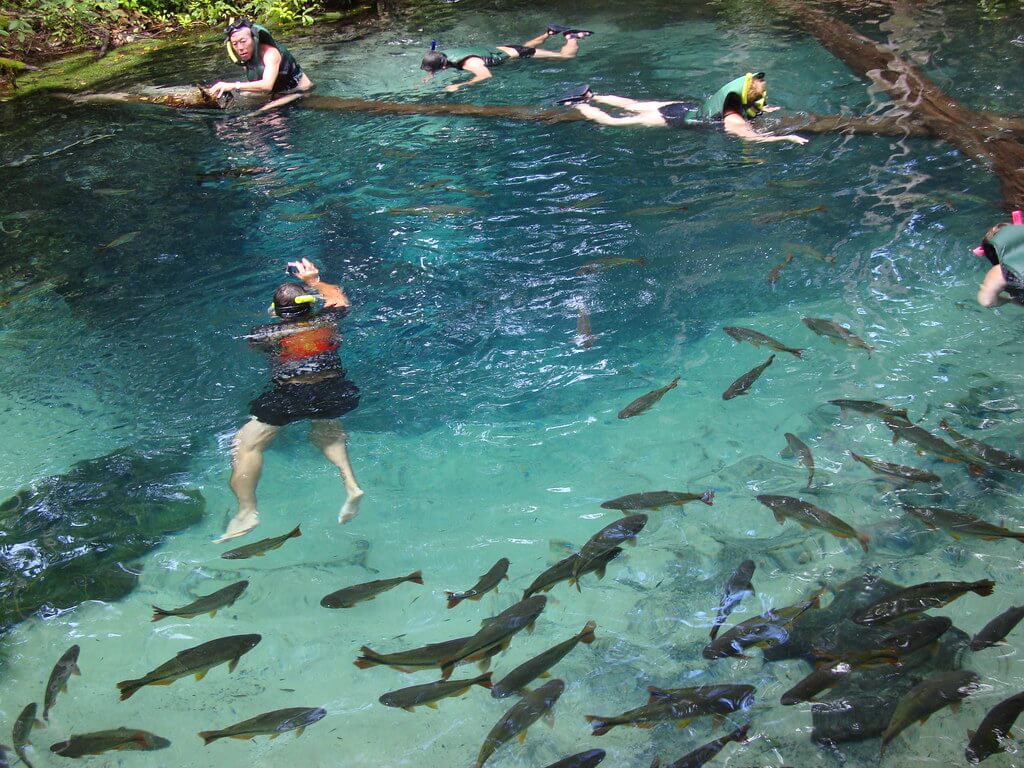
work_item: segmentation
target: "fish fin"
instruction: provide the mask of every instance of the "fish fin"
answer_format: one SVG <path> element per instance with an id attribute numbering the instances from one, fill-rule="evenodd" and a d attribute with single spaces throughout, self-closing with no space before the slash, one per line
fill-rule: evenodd
<path id="1" fill-rule="evenodd" d="M 580 636 L 580 642 L 587 644 L 591 644 L 595 639 L 594 631 L 597 626 L 593 620 L 589 620 L 584 627 Z"/>
<path id="2" fill-rule="evenodd" d="M 171 615 L 169 612 L 154 605 L 155 606 L 151 606 L 153 610 L 153 614 L 152 621 L 155 622 L 160 620 L 166 618 Z"/>
<path id="3" fill-rule="evenodd" d="M 633 536 L 626 540 L 627 545 L 635 547 L 637 545 L 637 541 L 635 536 Z"/>
<path id="4" fill-rule="evenodd" d="M 458 605 L 464 598 L 457 593 L 451 592 L 446 592 L 447 601 L 447 608 L 451 609 Z"/>
<path id="5" fill-rule="evenodd" d="M 438 707 L 437 703 L 432 701 L 433 702 L 427 702 L 426 705 L 429 708 L 437 710 L 439 708 Z"/>
<path id="6" fill-rule="evenodd" d="M 193 676 L 197 682 L 202 680 L 206 675 L 210 669 L 206 669 L 198 672 Z"/>
<path id="7" fill-rule="evenodd" d="M 491 662 L 491 656 L 488 656 L 478 662 L 478 668 L 483 672 L 488 672 Z"/>
<path id="8" fill-rule="evenodd" d="M 585 715 L 585 720 L 592 725 L 592 736 L 600 736 L 605 734 L 610 730 L 612 726 L 606 723 L 600 716 L 590 715 Z"/>
<path id="9" fill-rule="evenodd" d="M 666 391 L 669 390 L 676 388 L 677 385 L 680 380 L 680 376 L 676 376 L 668 386 Z"/>
<path id="10" fill-rule="evenodd" d="M 994 586 L 994 582 L 988 579 L 984 579 L 973 583 L 971 586 L 971 590 L 980 596 L 990 596 L 993 592 Z"/>
<path id="11" fill-rule="evenodd" d="M 969 740 L 973 740 L 975 736 L 976 731 L 968 729 L 967 734 L 968 734 Z"/>
<path id="12" fill-rule="evenodd" d="M 713 501 L 715 496 L 715 492 L 711 489 L 708 489 L 701 497 L 699 500 L 706 505 L 713 506 Z"/>
<path id="13" fill-rule="evenodd" d="M 538 675 L 539 678 L 544 679 L 550 678 L 553 674 L 549 671 L 545 671 Z"/>
<path id="14" fill-rule="evenodd" d="M 794 454 L 793 450 L 787 445 L 786 447 L 779 451 L 779 456 L 782 458 L 792 458 Z"/>
<path id="15" fill-rule="evenodd" d="M 413 713 L 415 712 L 415 707 L 411 706 L 405 706 L 407 707 L 402 707 L 402 709 L 408 712 Z"/>
<path id="16" fill-rule="evenodd" d="M 204 742 L 204 746 L 208 745 L 220 737 L 218 731 L 203 731 L 198 733 L 198 735 Z"/>
<path id="17" fill-rule="evenodd" d="M 676 726 L 677 729 L 683 729 L 689 726 L 693 719 L 685 719 L 677 721 Z M 652 727 L 652 724 L 646 723 L 640 726 L 642 727 L 646 726 L 648 728 Z"/>
<path id="18" fill-rule="evenodd" d="M 81 672 L 79 666 L 78 668 L 77 664 L 73 664 L 71 668 L 71 674 L 78 676 L 81 676 Z"/>
<path id="19" fill-rule="evenodd" d="M 298 524 L 293 531 L 288 534 L 288 538 L 298 537 L 302 535 Z"/>
<path id="20" fill-rule="evenodd" d="M 780 512 L 776 510 L 773 510 L 773 514 L 775 519 L 780 525 L 784 524 L 786 519 L 784 515 Z"/>
<path id="21" fill-rule="evenodd" d="M 216 615 L 218 611 L 218 609 L 213 609 L 213 610 L 208 613 L 210 614 L 208 614 L 210 618 L 214 618 Z"/>
<path id="22" fill-rule="evenodd" d="M 655 756 L 650 764 L 650 768 L 660 768 L 661 761 L 659 756 Z"/>
<path id="23" fill-rule="evenodd" d="M 603 579 L 606 573 L 606 565 L 608 564 L 603 564 L 598 568 L 594 571 L 599 581 Z M 1021 534 L 1020 538 L 1024 541 L 1024 534 Z"/>
<path id="24" fill-rule="evenodd" d="M 410 581 L 417 584 L 422 585 L 423 583 L 422 571 L 418 570 L 406 576 L 406 581 Z"/>
<path id="25" fill-rule="evenodd" d="M 551 728 L 555 728 L 555 717 L 553 713 L 549 712 L 542 716 L 542 720 L 547 727 Z"/>
<path id="26" fill-rule="evenodd" d="M 237 734 L 227 737 L 237 740 L 253 740 L 253 736 L 244 734 Z"/>
<path id="27" fill-rule="evenodd" d="M 861 547 L 866 554 L 868 551 L 868 545 L 870 542 L 870 537 L 866 534 L 858 532 L 856 535 L 856 537 Z"/>
<path id="28" fill-rule="evenodd" d="M 493 689 L 492 680 L 492 672 L 486 672 L 475 680 L 475 683 L 485 688 L 489 689 Z"/>
<path id="29" fill-rule="evenodd" d="M 525 729 L 518 734 L 518 740 L 520 744 L 524 743 L 526 739 L 528 729 Z"/>
<path id="30" fill-rule="evenodd" d="M 59 689 L 61 693 L 67 693 L 68 691 L 68 683 L 64 682 Z M 46 713 L 44 713 L 44 719 L 48 721 L 48 717 Z"/>
<path id="31" fill-rule="evenodd" d="M 535 629 L 535 622 L 531 621 L 526 627 L 527 632 L 532 635 L 534 633 Z"/>
<path id="32" fill-rule="evenodd" d="M 951 537 L 955 539 L 956 541 L 960 541 L 962 538 L 960 534 L 956 532 L 952 531 L 949 531 Z"/>
<path id="33" fill-rule="evenodd" d="M 975 477 L 979 477 L 984 475 L 984 468 L 978 465 L 974 464 L 968 464 L 968 472 L 970 476 Z"/>
<path id="34" fill-rule="evenodd" d="M 234 658 L 229 661 L 228 666 L 228 674 L 232 673 L 237 667 L 240 660 L 240 656 Z"/>
<path id="35" fill-rule="evenodd" d="M 955 714 L 959 713 L 961 706 L 961 701 L 956 701 L 952 703 L 951 702 L 950 707 L 951 711 Z"/>

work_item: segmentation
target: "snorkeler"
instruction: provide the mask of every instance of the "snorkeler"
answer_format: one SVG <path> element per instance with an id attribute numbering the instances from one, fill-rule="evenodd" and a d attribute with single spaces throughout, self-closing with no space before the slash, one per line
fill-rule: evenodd
<path id="1" fill-rule="evenodd" d="M 1024 305 L 1024 214 L 1017 210 L 1012 212 L 1012 223 L 1000 223 L 991 228 L 986 234 L 980 246 L 972 250 L 975 256 L 987 258 L 992 266 L 987 272 L 977 294 L 977 300 L 980 305 L 986 307 L 993 307 L 1008 303 Z"/>
<path id="2" fill-rule="evenodd" d="M 431 50 L 423 57 L 420 68 L 428 73 L 423 81 L 428 81 L 438 72 L 448 68 L 463 70 L 473 75 L 472 79 L 446 86 L 445 91 L 454 92 L 460 88 L 492 78 L 491 68 L 511 59 L 523 58 L 571 59 L 578 53 L 579 39 L 591 35 L 590 31 L 554 24 L 547 28 L 546 32 L 520 45 L 502 45 L 492 48 L 479 48 L 449 49 L 445 51 L 436 51 L 436 41 L 432 42 Z M 559 51 L 544 50 L 538 47 L 556 34 L 561 34 L 565 42 Z"/>
<path id="3" fill-rule="evenodd" d="M 245 68 L 246 82 L 232 82 L 220 81 L 210 86 L 209 91 L 214 98 L 218 98 L 225 93 L 233 90 L 283 96 L 267 104 L 264 108 L 279 106 L 294 100 L 313 87 L 312 82 L 287 48 L 276 42 L 267 29 L 244 19 L 231 24 L 225 31 L 227 53 L 232 62 Z"/>
<path id="4" fill-rule="evenodd" d="M 751 142 L 770 142 L 787 141 L 798 144 L 806 144 L 808 140 L 795 134 L 772 136 L 759 133 L 749 122 L 762 113 L 773 111 L 780 108 L 766 106 L 766 89 L 764 72 L 745 74 L 729 82 L 702 103 L 683 101 L 641 101 L 617 96 L 593 94 L 589 87 L 585 85 L 560 99 L 559 103 L 572 105 L 587 118 L 600 124 L 613 126 L 634 125 L 653 127 L 689 127 L 720 122 L 725 133 Z M 586 102 L 595 101 L 633 114 L 616 117 Z"/>
<path id="5" fill-rule="evenodd" d="M 350 464 L 346 446 L 347 436 L 338 418 L 354 409 L 359 403 L 359 388 L 347 379 L 337 351 L 341 341 L 337 324 L 347 313 L 350 303 L 341 287 L 321 281 L 317 267 L 307 259 L 288 263 L 287 270 L 305 284 L 284 283 L 275 290 L 271 311 L 282 321 L 260 326 L 244 337 L 253 345 L 266 351 L 270 357 L 274 387 L 250 403 L 251 420 L 238 431 L 233 441 L 231 488 L 238 502 L 238 511 L 217 543 L 243 535 L 260 524 L 255 492 L 261 474 L 264 451 L 283 426 L 296 421 L 312 420 L 310 439 L 340 471 L 348 496 L 339 513 L 339 523 L 345 523 L 356 516 L 363 492 L 357 482 Z M 314 313 L 314 304 L 323 300 L 323 309 Z"/>

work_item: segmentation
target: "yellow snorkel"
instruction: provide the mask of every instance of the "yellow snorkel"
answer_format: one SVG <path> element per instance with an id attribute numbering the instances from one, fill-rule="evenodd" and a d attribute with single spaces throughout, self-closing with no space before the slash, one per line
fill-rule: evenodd
<path id="1" fill-rule="evenodd" d="M 744 77 L 744 81 L 741 93 L 741 103 L 745 113 L 748 117 L 752 118 L 763 112 L 766 105 L 766 89 L 760 97 L 752 103 L 749 98 L 749 93 L 752 82 L 755 78 L 763 81 L 765 76 L 764 72 L 757 73 L 746 73 Z"/>
<path id="2" fill-rule="evenodd" d="M 296 296 L 292 301 L 292 304 L 297 306 L 282 307 L 279 309 L 273 301 L 269 308 L 270 314 L 284 318 L 294 317 L 301 314 L 305 314 L 313 308 L 302 306 L 314 304 L 321 297 L 310 294 Z"/>
<path id="3" fill-rule="evenodd" d="M 236 21 L 233 17 L 229 20 L 229 24 L 225 31 L 225 46 L 229 59 L 235 64 L 241 66 L 245 65 L 233 48 L 231 42 L 231 36 L 237 31 L 241 29 L 249 29 L 254 39 L 254 47 L 257 43 L 256 36 L 256 31 L 253 26 L 249 21 L 243 19 Z"/>

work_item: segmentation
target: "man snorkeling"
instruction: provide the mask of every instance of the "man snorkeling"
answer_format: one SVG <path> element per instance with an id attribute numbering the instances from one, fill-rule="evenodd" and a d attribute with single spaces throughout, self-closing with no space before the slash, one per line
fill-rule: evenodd
<path id="1" fill-rule="evenodd" d="M 312 82 L 286 47 L 276 42 L 271 34 L 266 28 L 244 19 L 231 24 L 225 31 L 227 53 L 232 62 L 245 68 L 246 81 L 233 82 L 221 81 L 214 83 L 208 90 L 215 99 L 227 92 L 235 90 L 252 93 L 281 94 L 286 96 L 265 106 L 278 106 L 293 100 L 313 87 Z"/>
<path id="2" fill-rule="evenodd" d="M 423 81 L 429 81 L 437 72 L 450 68 L 466 71 L 473 75 L 471 79 L 449 85 L 444 90 L 451 92 L 493 77 L 490 68 L 512 59 L 522 58 L 571 59 L 578 54 L 579 39 L 592 35 L 591 31 L 561 25 L 551 24 L 545 32 L 521 45 L 502 45 L 491 48 L 465 48 L 436 51 L 436 41 L 432 42 L 431 50 L 423 57 L 420 68 L 428 73 Z M 558 34 L 563 35 L 564 43 L 560 50 L 552 51 L 539 48 L 545 41 Z"/>
<path id="3" fill-rule="evenodd" d="M 275 290 L 271 311 L 281 321 L 258 327 L 245 337 L 254 346 L 268 353 L 274 386 L 250 403 L 251 420 L 238 431 L 233 440 L 231 488 L 238 502 L 238 511 L 216 544 L 247 533 L 260 524 L 255 491 L 260 478 L 264 451 L 284 425 L 297 421 L 312 420 L 310 439 L 340 471 L 348 496 L 339 513 L 339 523 L 346 523 L 356 516 L 363 492 L 356 481 L 347 453 L 347 436 L 338 418 L 355 408 L 359 401 L 359 388 L 347 379 L 338 354 L 341 338 L 336 324 L 347 314 L 350 303 L 340 286 L 321 281 L 317 267 L 306 258 L 288 264 L 286 270 L 304 283 L 285 282 Z M 319 300 L 324 307 L 317 313 L 313 308 Z"/>
<path id="4" fill-rule="evenodd" d="M 993 307 L 1012 302 L 1019 305 L 1024 305 L 1024 214 L 1018 210 L 1012 212 L 1012 223 L 1000 223 L 991 228 L 986 234 L 980 246 L 972 250 L 975 256 L 987 258 L 992 266 L 987 272 L 977 294 L 977 300 L 980 305 L 986 307 Z"/>
<path id="5" fill-rule="evenodd" d="M 773 136 L 763 134 L 754 129 L 750 122 L 762 113 L 773 111 L 780 108 L 766 106 L 765 73 L 746 73 L 729 82 L 702 103 L 686 101 L 642 101 L 617 96 L 593 94 L 587 84 L 560 99 L 559 103 L 572 105 L 587 118 L 602 125 L 619 126 L 629 125 L 655 127 L 690 127 L 720 122 L 726 133 L 751 142 L 772 142 L 787 141 L 797 144 L 806 144 L 808 140 L 795 134 Z M 614 116 L 586 102 L 595 101 L 633 114 L 623 116 Z"/>

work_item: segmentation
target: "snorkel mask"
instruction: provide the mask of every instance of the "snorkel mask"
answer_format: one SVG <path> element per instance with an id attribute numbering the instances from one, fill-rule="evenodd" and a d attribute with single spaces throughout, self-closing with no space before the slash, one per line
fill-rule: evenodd
<path id="1" fill-rule="evenodd" d="M 287 320 L 297 319 L 311 313 L 316 301 L 321 300 L 323 298 L 312 294 L 298 295 L 288 304 L 278 307 L 273 301 L 269 308 L 270 313 L 282 319 Z"/>
<path id="2" fill-rule="evenodd" d="M 992 242 L 985 238 L 980 245 L 972 250 L 974 256 L 987 258 L 993 266 L 1001 262 Z M 1011 215 L 1011 224 L 1017 226 L 1024 225 L 1024 213 L 1020 210 L 1014 210 Z"/>
<path id="3" fill-rule="evenodd" d="M 755 78 L 762 81 L 766 78 L 764 72 L 746 73 L 741 94 L 741 103 L 746 116 L 752 118 L 763 112 L 766 105 L 766 99 L 767 93 L 766 88 L 762 95 L 755 101 L 751 102 L 749 99 L 749 93 L 752 82 Z"/>
<path id="4" fill-rule="evenodd" d="M 236 32 L 242 29 L 248 29 L 253 37 L 254 55 L 257 44 L 255 33 L 253 29 L 253 25 L 250 21 L 243 19 L 236 21 L 232 20 L 229 25 L 225 30 L 225 44 L 228 57 L 235 64 L 241 66 L 245 66 L 245 62 L 241 60 L 231 44 L 231 36 Z"/>
<path id="5" fill-rule="evenodd" d="M 421 62 L 420 69 L 428 73 L 424 80 L 426 81 L 432 78 L 435 73 L 444 69 L 448 63 L 447 57 L 442 53 L 437 50 L 437 40 L 433 39 L 431 43 L 431 48 L 429 52 L 425 54 Z"/>

